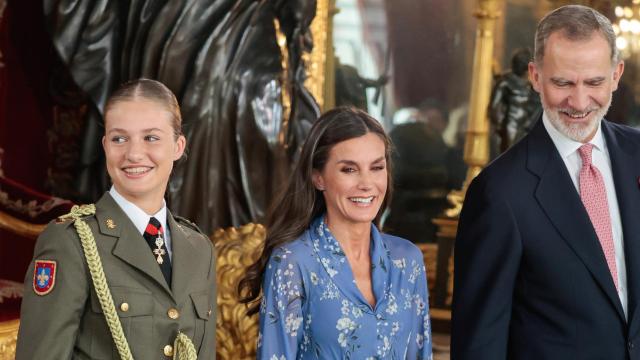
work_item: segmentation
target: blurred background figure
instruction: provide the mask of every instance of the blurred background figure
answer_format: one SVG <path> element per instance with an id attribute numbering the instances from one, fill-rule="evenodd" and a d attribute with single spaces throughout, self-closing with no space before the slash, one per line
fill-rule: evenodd
<path id="1" fill-rule="evenodd" d="M 385 230 L 395 235 L 403 237 L 415 242 L 434 242 L 436 229 L 430 220 L 442 212 L 447 205 L 446 196 L 449 189 L 449 169 L 447 164 L 450 148 L 443 139 L 443 133 L 448 124 L 448 114 L 442 105 L 435 99 L 426 99 L 415 112 L 404 110 L 407 115 L 405 120 L 391 131 L 390 136 L 395 148 L 393 157 L 395 193 L 390 206 L 390 211 L 385 223 Z"/>

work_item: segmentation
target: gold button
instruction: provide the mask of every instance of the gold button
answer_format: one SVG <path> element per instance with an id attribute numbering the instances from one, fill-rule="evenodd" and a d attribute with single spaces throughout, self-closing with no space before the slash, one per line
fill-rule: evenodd
<path id="1" fill-rule="evenodd" d="M 123 312 L 127 312 L 129 309 L 129 304 L 125 302 L 123 302 L 120 306 L 120 310 Z"/>
<path id="2" fill-rule="evenodd" d="M 167 313 L 169 317 L 170 318 L 174 320 L 178 319 L 179 315 L 179 314 L 178 310 L 174 308 L 170 308 Z"/>
<path id="3" fill-rule="evenodd" d="M 164 355 L 168 357 L 174 356 L 173 355 L 173 347 L 170 345 L 166 345 L 163 349 Z"/>

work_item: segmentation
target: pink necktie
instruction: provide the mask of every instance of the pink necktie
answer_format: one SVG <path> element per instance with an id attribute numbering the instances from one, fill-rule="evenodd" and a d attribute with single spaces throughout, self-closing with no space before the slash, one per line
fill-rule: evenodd
<path id="1" fill-rule="evenodd" d="M 618 286 L 618 280 L 613 239 L 612 230 L 605 185 L 601 174 L 597 168 L 592 163 L 592 154 L 593 144 L 586 143 L 579 148 L 579 152 L 582 159 L 582 167 L 579 174 L 579 179 L 580 197 L 587 211 L 592 224 L 595 230 L 603 250 L 612 278 L 617 290 Z"/>

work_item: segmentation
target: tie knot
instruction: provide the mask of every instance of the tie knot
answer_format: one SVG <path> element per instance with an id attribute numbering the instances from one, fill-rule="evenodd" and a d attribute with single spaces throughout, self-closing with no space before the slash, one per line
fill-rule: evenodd
<path id="1" fill-rule="evenodd" d="M 157 235 L 158 233 L 162 234 L 162 226 L 159 221 L 159 220 L 154 217 L 151 217 L 147 226 L 145 230 L 145 232 L 150 234 L 151 235 Z"/>
<path id="2" fill-rule="evenodd" d="M 593 144 L 589 143 L 586 143 L 579 148 L 579 152 L 582 159 L 582 166 L 590 166 L 592 162 L 592 154 Z"/>

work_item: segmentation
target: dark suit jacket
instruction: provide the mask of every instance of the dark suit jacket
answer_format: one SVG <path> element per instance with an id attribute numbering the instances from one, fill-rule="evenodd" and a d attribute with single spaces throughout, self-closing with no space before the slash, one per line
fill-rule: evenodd
<path id="1" fill-rule="evenodd" d="M 628 287 L 628 322 L 625 317 L 600 244 L 584 207 L 559 154 L 540 119 L 528 136 L 484 169 L 469 187 L 460 219 L 455 251 L 455 272 L 452 329 L 452 359 L 581 359 L 640 359 L 640 151 L 640 131 L 603 121 L 602 130 L 609 152 L 622 223 Z"/>
<path id="2" fill-rule="evenodd" d="M 84 218 L 94 235 L 105 273 L 122 326 L 134 359 L 166 359 L 163 350 L 166 345 L 172 345 L 179 330 L 184 332 L 193 342 L 198 352 L 198 359 L 215 359 L 215 315 L 216 308 L 215 285 L 215 260 L 212 243 L 190 223 L 167 212 L 167 224 L 170 229 L 173 251 L 171 289 L 167 284 L 146 241 L 108 193 L 96 203 L 96 214 Z M 26 275 L 16 359 L 120 359 L 96 295 L 78 235 L 71 221 L 52 222 L 39 237 L 34 252 L 34 259 Z M 39 260 L 57 261 L 57 273 L 53 289 L 47 295 L 37 295 L 33 288 L 34 261 Z M 178 318 L 170 318 L 169 309 L 177 310 Z M 127 303 L 128 307 L 123 310 L 122 303 Z"/>

